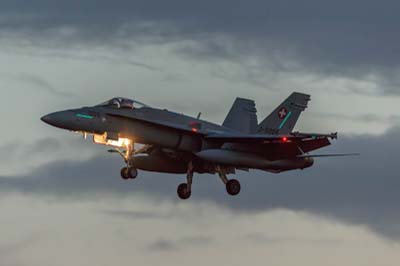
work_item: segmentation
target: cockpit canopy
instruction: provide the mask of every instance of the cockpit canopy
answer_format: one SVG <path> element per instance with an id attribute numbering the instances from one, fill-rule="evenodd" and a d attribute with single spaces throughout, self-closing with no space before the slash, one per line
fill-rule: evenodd
<path id="1" fill-rule="evenodd" d="M 148 106 L 144 104 L 130 99 L 119 97 L 117 97 L 105 102 L 98 105 L 97 106 L 105 107 L 109 107 L 119 109 L 139 109 L 145 107 L 147 107 Z"/>

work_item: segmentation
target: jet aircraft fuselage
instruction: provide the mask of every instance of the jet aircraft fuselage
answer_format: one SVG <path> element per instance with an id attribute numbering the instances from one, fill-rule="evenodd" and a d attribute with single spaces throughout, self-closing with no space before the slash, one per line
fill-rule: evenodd
<path id="1" fill-rule="evenodd" d="M 240 190 L 240 183 L 234 179 L 228 180 L 227 175 L 234 173 L 238 170 L 258 169 L 276 173 L 289 170 L 302 169 L 312 166 L 314 162 L 313 157 L 307 153 L 331 144 L 329 139 L 337 138 L 337 134 L 311 134 L 291 132 L 300 114 L 307 106 L 309 95 L 298 93 L 294 93 L 271 114 L 258 125 L 254 101 L 238 98 L 235 102 L 223 124 L 219 125 L 196 118 L 162 109 L 153 108 L 142 103 L 121 97 L 112 99 L 102 104 L 90 107 L 85 107 L 52 113 L 41 118 L 46 123 L 56 127 L 92 136 L 94 143 L 111 146 L 115 149 L 109 151 L 119 153 L 125 161 L 126 165 L 121 171 L 121 176 L 125 179 L 135 179 L 139 170 L 170 173 L 187 173 L 187 182 L 178 186 L 178 195 L 183 199 L 190 197 L 193 173 L 217 173 L 225 184 L 229 194 L 234 195 L 238 194 Z M 143 144 L 139 149 L 135 144 Z"/>

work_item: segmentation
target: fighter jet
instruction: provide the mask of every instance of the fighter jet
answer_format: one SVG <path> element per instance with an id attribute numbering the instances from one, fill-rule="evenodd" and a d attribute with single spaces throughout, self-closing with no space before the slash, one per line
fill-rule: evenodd
<path id="1" fill-rule="evenodd" d="M 90 107 L 85 107 L 52 113 L 40 118 L 47 124 L 91 137 L 94 143 L 112 147 L 108 152 L 120 154 L 126 164 L 119 173 L 124 180 L 135 179 L 138 175 L 138 170 L 167 173 L 186 174 L 186 182 L 178 185 L 177 194 L 182 200 L 191 197 L 193 174 L 217 174 L 224 184 L 229 195 L 238 195 L 241 189 L 239 181 L 235 179 L 228 179 L 228 174 L 234 174 L 239 170 L 247 171 L 254 169 L 275 173 L 298 169 L 304 169 L 312 166 L 316 157 L 343 156 L 352 154 L 325 154 L 313 155 L 308 153 L 331 144 L 330 139 L 337 139 L 337 133 L 324 134 L 292 132 L 300 115 L 307 107 L 310 100 L 310 95 L 294 92 L 258 125 L 256 105 L 253 100 L 237 98 L 222 125 L 200 120 L 200 113 L 196 118 L 164 109 L 155 108 L 131 99 L 117 97 L 103 103 Z"/>

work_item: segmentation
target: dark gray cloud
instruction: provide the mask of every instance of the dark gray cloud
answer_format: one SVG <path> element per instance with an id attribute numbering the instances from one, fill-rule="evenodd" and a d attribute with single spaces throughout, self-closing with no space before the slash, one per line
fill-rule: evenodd
<path id="1" fill-rule="evenodd" d="M 0 145 L 0 159 L 3 163 L 22 159 L 23 158 L 26 160 L 38 159 L 49 154 L 53 154 L 57 152 L 63 151 L 65 152 L 68 148 L 90 150 L 94 148 L 90 142 L 78 143 L 75 138 L 67 139 L 59 139 L 52 137 L 47 137 L 43 138 L 40 138 L 36 140 L 29 141 L 23 140 L 14 140 L 10 142 Z"/>
<path id="2" fill-rule="evenodd" d="M 396 128 L 380 136 L 363 135 L 355 137 L 343 137 L 325 152 L 360 152 L 362 156 L 351 158 L 324 158 L 318 160 L 313 168 L 302 171 L 289 172 L 277 175 L 256 171 L 249 173 L 239 172 L 236 178 L 241 179 L 243 190 L 240 196 L 232 198 L 227 195 L 224 187 L 217 177 L 209 175 L 196 175 L 194 182 L 194 189 L 191 201 L 209 201 L 237 212 L 255 212 L 281 208 L 303 211 L 338 219 L 346 222 L 365 225 L 386 236 L 398 239 L 400 235 L 400 212 L 398 204 L 400 200 L 400 180 L 398 176 L 398 153 L 400 149 L 399 133 L 400 129 Z M 0 177 L 0 190 L 2 194 L 15 191 L 53 199 L 80 200 L 84 199 L 91 200 L 101 197 L 111 196 L 126 197 L 134 195 L 157 201 L 179 202 L 176 195 L 176 186 L 185 180 L 183 176 L 142 172 L 136 181 L 123 181 L 119 176 L 119 168 L 124 165 L 118 156 L 107 155 L 94 158 L 88 161 L 80 162 L 59 161 L 44 166 L 23 177 Z M 119 216 L 138 216 L 137 213 L 114 213 Z M 152 216 L 153 214 L 138 214 L 142 217 Z"/>
<path id="3" fill-rule="evenodd" d="M 65 142 L 60 142 L 58 139 L 50 137 L 46 138 L 40 139 L 30 144 L 24 145 L 23 144 L 23 148 L 26 150 L 21 153 L 30 158 L 34 156 L 41 155 L 51 152 L 54 152 L 58 150 L 62 149 L 62 147 L 68 145 L 67 141 Z"/>
<path id="4" fill-rule="evenodd" d="M 58 150 L 62 147 L 62 143 L 60 143 L 57 139 L 53 138 L 43 138 L 31 143 L 25 143 L 21 141 L 16 140 L 11 142 L 5 143 L 0 146 L 0 160 L 3 162 L 9 162 L 23 157 L 27 159 L 30 159 L 36 156 L 41 156 L 48 152 L 54 152 Z"/>
<path id="5" fill-rule="evenodd" d="M 329 2 L 316 0 L 298 1 L 231 0 L 211 1 L 192 1 L 174 0 L 161 2 L 153 0 L 142 1 L 136 0 L 132 1 L 124 0 L 110 2 L 105 0 L 69 1 L 61 1 L 41 0 L 33 2 L 18 0 L 3 0 L 0 5 L 0 29 L 13 31 L 17 30 L 52 35 L 54 29 L 64 28 L 64 43 L 68 43 L 76 33 L 82 41 L 94 40 L 99 45 L 115 40 L 133 39 L 138 40 L 142 37 L 152 37 L 152 41 L 161 41 L 181 39 L 193 39 L 199 41 L 201 45 L 186 48 L 202 57 L 206 54 L 214 56 L 231 56 L 241 54 L 295 55 L 302 60 L 332 73 L 343 72 L 350 72 L 354 75 L 399 66 L 400 53 L 398 27 L 400 20 L 398 13 L 400 2 L 392 0 L 381 1 L 367 0 L 357 0 Z M 218 41 L 221 37 L 232 38 L 228 46 Z M 78 34 L 69 28 L 77 29 Z"/>

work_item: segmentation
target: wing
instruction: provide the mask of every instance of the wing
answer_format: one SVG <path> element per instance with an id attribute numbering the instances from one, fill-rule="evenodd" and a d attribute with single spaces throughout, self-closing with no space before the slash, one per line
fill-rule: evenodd
<path id="1" fill-rule="evenodd" d="M 301 133 L 297 132 L 292 134 L 284 135 L 277 135 L 255 134 L 234 134 L 230 133 L 216 134 L 210 134 L 204 137 L 208 140 L 211 140 L 223 142 L 236 143 L 257 143 L 261 144 L 270 143 L 277 143 L 275 142 L 283 143 L 298 142 L 298 141 L 322 139 L 337 139 L 337 133 L 326 134 L 310 133 Z"/>
<path id="2" fill-rule="evenodd" d="M 193 126 L 189 125 L 186 126 L 165 121 L 158 120 L 152 119 L 146 119 L 138 117 L 135 117 L 123 114 L 115 113 L 107 113 L 108 116 L 114 117 L 139 121 L 143 123 L 150 124 L 153 126 L 167 128 L 179 131 L 183 131 L 187 133 L 199 135 L 205 135 L 205 132 L 201 131 L 201 129 L 199 129 L 195 123 Z"/>
<path id="3" fill-rule="evenodd" d="M 224 149 L 236 150 L 237 151 L 253 153 L 261 155 L 271 160 L 289 158 L 301 156 L 311 151 L 327 146 L 331 144 L 330 139 L 337 139 L 337 133 L 325 134 L 293 133 L 288 135 L 248 135 L 242 134 L 238 135 L 232 134 L 214 134 L 205 136 L 205 139 L 213 143 L 218 144 Z"/>

